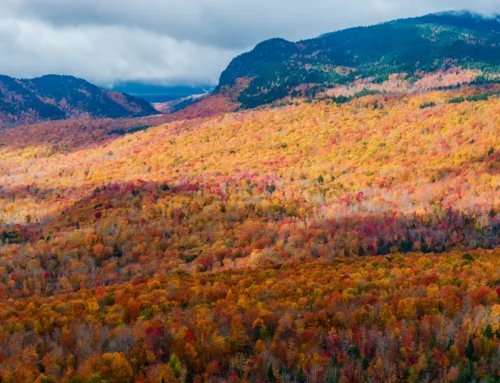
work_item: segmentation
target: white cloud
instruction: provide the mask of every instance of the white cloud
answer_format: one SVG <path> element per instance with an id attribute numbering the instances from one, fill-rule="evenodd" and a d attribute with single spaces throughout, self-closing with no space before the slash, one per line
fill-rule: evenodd
<path id="1" fill-rule="evenodd" d="M 401 17 L 415 16 L 432 12 L 454 9 L 467 9 L 484 13 L 500 12 L 500 2 L 495 0 L 386 0 L 266 0 L 57 0 L 0 0 L 0 73 L 21 77 L 29 77 L 49 73 L 73 74 L 103 84 L 123 80 L 148 80 L 175 83 L 198 82 L 216 82 L 220 73 L 233 57 L 265 39 L 278 36 L 293 40 L 317 36 L 322 33 L 357 25 L 365 25 Z"/>
<path id="2" fill-rule="evenodd" d="M 0 22 L 0 72 L 18 77 L 31 77 L 49 73 L 65 73 L 83 77 L 101 84 L 112 83 L 116 81 L 133 79 L 169 83 L 188 82 L 213 83 L 218 80 L 218 75 L 237 52 L 229 50 L 200 46 L 188 41 L 178 41 L 170 37 L 139 29 L 130 28 L 123 26 L 94 26 L 57 28 L 42 22 L 10 19 Z"/>

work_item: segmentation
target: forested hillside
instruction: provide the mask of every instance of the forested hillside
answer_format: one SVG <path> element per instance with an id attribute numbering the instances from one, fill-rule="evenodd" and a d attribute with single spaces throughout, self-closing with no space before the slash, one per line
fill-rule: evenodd
<path id="1" fill-rule="evenodd" d="M 107 91 L 84 80 L 69 76 L 47 75 L 41 77 L 28 80 L 15 79 L 7 76 L 0 76 L 0 127 L 49 120 L 57 120 L 73 118 L 114 118 L 141 117 L 159 113 L 147 101 L 123 93 Z"/>
<path id="2" fill-rule="evenodd" d="M 330 88 L 352 84 L 363 84 L 362 89 L 372 90 L 382 84 L 389 85 L 391 76 L 398 74 L 409 83 L 407 88 L 430 73 L 445 71 L 454 68 L 477 71 L 475 78 L 463 82 L 477 81 L 482 82 L 497 81 L 500 70 L 500 24 L 497 17 L 486 17 L 466 12 L 449 12 L 408 19 L 397 20 L 373 26 L 354 28 L 326 34 L 314 39 L 292 42 L 277 38 L 260 43 L 252 51 L 236 57 L 222 74 L 217 90 L 223 92 L 236 87 L 239 91 L 236 97 L 243 107 L 250 108 L 276 101 L 291 96 L 303 95 L 305 84 L 320 92 Z"/>
<path id="3" fill-rule="evenodd" d="M 493 381 L 497 380 L 500 319 L 498 251 L 500 224 L 500 97 L 496 84 L 408 94 L 380 94 L 340 100 L 289 101 L 292 105 L 175 121 L 147 129 L 131 125 L 121 131 L 99 123 L 66 130 L 64 123 L 29 126 L 7 130 L 0 139 L 0 378 L 6 382 L 42 381 L 47 382 L 288 381 L 307 382 Z"/>

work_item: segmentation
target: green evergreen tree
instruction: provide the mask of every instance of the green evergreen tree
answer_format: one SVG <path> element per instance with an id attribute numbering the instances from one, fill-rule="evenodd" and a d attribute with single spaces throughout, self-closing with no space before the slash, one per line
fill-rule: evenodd
<path id="1" fill-rule="evenodd" d="M 488 324 L 485 328 L 484 332 L 484 336 L 489 339 L 493 339 L 493 332 L 492 328 L 490 324 Z"/>
<path id="2" fill-rule="evenodd" d="M 470 361 L 472 361 L 474 359 L 475 353 L 473 343 L 471 338 L 470 337 L 466 347 L 465 354 L 469 360 Z"/>
<path id="3" fill-rule="evenodd" d="M 274 374 L 273 367 L 270 363 L 268 367 L 267 379 L 268 383 L 276 383 L 276 378 Z"/>

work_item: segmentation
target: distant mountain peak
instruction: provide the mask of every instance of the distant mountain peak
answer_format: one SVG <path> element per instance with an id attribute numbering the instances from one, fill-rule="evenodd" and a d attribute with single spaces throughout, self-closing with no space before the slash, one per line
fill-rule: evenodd
<path id="1" fill-rule="evenodd" d="M 54 120 L 78 117 L 107 118 L 120 118 L 145 116 L 158 113 L 153 106 L 143 99 L 122 93 L 109 91 L 98 87 L 83 79 L 68 75 L 61 75 L 50 74 L 31 79 L 16 79 L 6 76 L 0 75 L 0 126 L 49 120 Z"/>
<path id="2" fill-rule="evenodd" d="M 281 49 L 295 45 L 294 44 L 294 43 L 282 38 L 276 37 L 277 38 L 272 38 L 264 41 L 260 43 L 255 46 L 254 51 L 257 50 L 265 50 L 277 48 Z"/>
<path id="3" fill-rule="evenodd" d="M 144 99 L 152 103 L 158 103 L 169 102 L 174 100 L 178 100 L 195 95 L 207 93 L 213 90 L 214 86 L 210 84 L 177 85 L 160 84 L 162 82 L 133 81 L 122 81 L 105 88 L 113 91 L 117 91 L 133 95 Z"/>

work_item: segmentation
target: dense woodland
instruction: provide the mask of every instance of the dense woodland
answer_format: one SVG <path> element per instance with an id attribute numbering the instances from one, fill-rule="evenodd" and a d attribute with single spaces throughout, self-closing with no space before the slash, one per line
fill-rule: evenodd
<path id="1" fill-rule="evenodd" d="M 190 274 L 176 273 L 167 277 L 138 279 L 131 282 L 48 298 L 34 297 L 0 304 L 0 376 L 4 382 L 180 382 L 186 381 L 267 382 L 419 382 L 428 381 L 451 382 L 496 382 L 500 368 L 499 345 L 500 340 L 499 268 L 500 253 L 496 250 L 423 255 L 417 254 L 323 260 L 216 273 Z"/>
<path id="2" fill-rule="evenodd" d="M 411 94 L 371 94 L 343 100 L 287 100 L 286 106 L 179 120 L 149 128 L 156 120 L 67 121 L 26 126 L 3 131 L 0 140 L 0 382 L 9 382 L 397 382 L 496 382 L 500 371 L 500 252 L 495 249 L 500 243 L 500 100 L 497 85 L 476 86 Z M 224 100 L 215 98 L 218 107 L 224 109 Z M 209 109 L 210 97 L 201 106 Z"/>

